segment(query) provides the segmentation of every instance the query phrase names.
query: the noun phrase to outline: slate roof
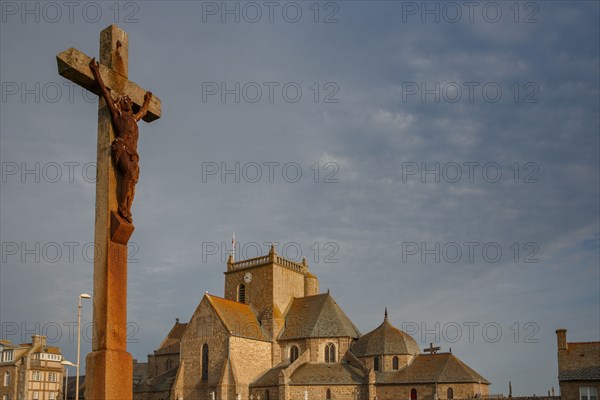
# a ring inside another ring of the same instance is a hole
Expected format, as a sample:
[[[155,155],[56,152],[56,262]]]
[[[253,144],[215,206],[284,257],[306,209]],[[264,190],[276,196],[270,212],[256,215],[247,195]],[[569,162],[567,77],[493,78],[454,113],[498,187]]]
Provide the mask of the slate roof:
[[[32,342],[28,343],[22,343],[18,345],[12,344],[11,340],[0,340],[0,344],[4,351],[13,351],[13,357],[11,361],[6,363],[12,364],[16,363],[23,357],[34,352],[37,353],[46,353],[51,354],[62,355],[60,347],[50,346],[43,344],[37,348],[34,348],[34,344]]]
[[[422,354],[417,356],[410,365],[398,371],[377,373],[376,377],[377,383],[389,384],[400,383],[475,383],[490,384],[490,382],[450,353],[439,353],[437,354],[428,355]]]
[[[56,354],[60,355],[62,354],[60,349],[59,347],[51,346],[45,346],[43,347],[42,347],[41,351],[45,352],[43,353]]]
[[[559,381],[576,380],[600,380],[600,342],[576,342],[567,344],[567,350],[559,350],[558,363],[559,375],[558,377]]]
[[[365,383],[365,378],[360,370],[346,363],[305,363],[298,367],[291,376],[290,381],[290,385],[333,385],[356,384]]]
[[[372,331],[361,337],[351,348],[352,353],[358,357],[380,355],[416,355],[420,353],[420,349],[416,341],[409,335],[391,325],[386,317],[381,325]]]
[[[339,337],[347,337],[356,338],[360,337],[360,332],[342,310],[329,293],[325,293],[316,295],[294,299],[285,316],[285,326],[279,339],[281,340],[314,337],[312,338]]]
[[[157,354],[162,354],[175,352],[179,352],[179,346],[182,336],[184,332],[187,327],[187,323],[180,323],[177,319],[177,321],[158,348],[155,352]]]
[[[173,386],[176,376],[178,368],[172,368],[171,370],[167,371],[162,374],[147,381],[141,384],[135,385],[133,387],[133,393],[155,392],[159,392],[170,391]]]
[[[250,386],[254,387],[277,386],[279,383],[279,375],[281,371],[290,366],[286,364],[282,364],[284,365],[279,365],[272,368],[268,370],[263,374],[256,379]]]
[[[140,363],[135,360],[134,359],[133,368],[133,378],[134,386],[137,384],[145,382],[148,377],[148,363]]]
[[[255,313],[251,306],[212,295],[206,294],[205,296],[221,320],[234,337],[235,336],[260,340],[268,340],[267,336],[263,331],[259,323]]]

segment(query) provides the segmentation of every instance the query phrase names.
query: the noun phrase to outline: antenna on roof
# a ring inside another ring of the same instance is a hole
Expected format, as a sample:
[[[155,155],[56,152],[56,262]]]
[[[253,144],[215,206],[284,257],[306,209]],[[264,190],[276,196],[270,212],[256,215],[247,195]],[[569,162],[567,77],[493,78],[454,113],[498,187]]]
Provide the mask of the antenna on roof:
[[[233,232],[232,239],[232,247],[231,258],[232,262],[235,262],[235,232]]]

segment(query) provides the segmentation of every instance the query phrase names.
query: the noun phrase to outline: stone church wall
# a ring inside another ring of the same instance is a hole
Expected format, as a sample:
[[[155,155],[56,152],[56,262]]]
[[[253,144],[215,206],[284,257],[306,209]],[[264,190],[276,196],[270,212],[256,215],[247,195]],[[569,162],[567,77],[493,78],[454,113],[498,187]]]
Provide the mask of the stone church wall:
[[[178,378],[182,380],[178,388],[182,392],[185,399],[209,399],[211,391],[216,391],[224,361],[227,355],[229,334],[220,320],[204,297],[191,319],[181,341],[181,363],[184,367],[183,376]],[[202,348],[204,344],[208,344],[209,354],[208,380],[202,380]]]
[[[326,400],[326,393],[329,388],[331,395],[331,400],[364,400],[362,394],[364,391],[361,387],[361,385],[318,385],[308,386],[294,385],[289,387],[289,391],[290,395],[289,400],[305,400],[305,392],[307,392],[308,400]]]
[[[434,400],[435,396],[436,384],[420,384],[404,385],[400,384],[398,385],[378,385],[376,388],[377,400],[410,400],[410,392],[413,388],[417,390],[417,400]],[[488,396],[488,386],[483,384],[481,386],[477,383],[447,384],[441,383],[437,385],[438,400],[442,400],[447,399],[447,390],[450,386],[453,390],[453,395],[454,399],[465,399],[472,398],[474,393],[478,393],[481,387],[483,397]]]
[[[239,384],[246,386],[243,391],[246,393],[240,392],[243,398],[247,398],[247,385],[267,370],[271,368],[271,352],[272,346],[271,342],[262,341],[236,337],[231,337],[229,340],[230,358],[233,362],[237,380]]]

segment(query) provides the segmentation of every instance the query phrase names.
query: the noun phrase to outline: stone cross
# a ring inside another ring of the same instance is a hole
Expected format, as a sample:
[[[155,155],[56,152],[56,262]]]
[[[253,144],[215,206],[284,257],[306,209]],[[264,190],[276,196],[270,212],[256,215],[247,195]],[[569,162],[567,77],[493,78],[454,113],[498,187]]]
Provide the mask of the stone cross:
[[[126,351],[127,325],[127,243],[135,227],[117,215],[117,189],[122,178],[117,172],[111,156],[111,145],[115,137],[110,114],[105,99],[100,98],[98,108],[96,201],[95,210],[93,310],[93,329],[92,352],[86,357],[86,399],[132,400],[133,372],[132,356]],[[146,91],[128,79],[128,35],[114,24],[100,32],[99,72],[102,80],[114,99],[121,95],[129,95],[133,104],[134,113],[143,105]],[[90,68],[91,58],[73,47],[57,55],[59,74],[97,95],[102,94]],[[152,96],[144,120],[149,123],[161,116],[161,104],[159,98]]]
[[[438,346],[434,347],[432,342],[431,344],[430,342],[430,347],[425,349],[424,348],[424,352],[427,352],[431,354],[435,354],[442,348]]]

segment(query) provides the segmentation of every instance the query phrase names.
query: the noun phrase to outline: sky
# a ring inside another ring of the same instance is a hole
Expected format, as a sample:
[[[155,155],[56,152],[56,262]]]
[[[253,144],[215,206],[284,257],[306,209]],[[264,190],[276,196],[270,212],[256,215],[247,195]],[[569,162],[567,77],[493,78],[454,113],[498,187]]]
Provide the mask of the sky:
[[[433,343],[454,354],[492,382],[490,393],[507,393],[510,380],[514,395],[545,395],[553,386],[558,394],[555,329],[566,328],[568,341],[600,341],[599,3],[594,1],[462,2],[358,1],[235,2],[154,1],[146,2],[2,2],[0,33],[0,118],[1,194],[0,337],[18,343],[30,341],[32,334],[42,333],[72,361],[76,358],[77,301],[79,293],[92,293],[97,98],[58,75],[55,54],[72,47],[97,58],[99,31],[115,22],[129,34],[129,78],[162,99],[162,118],[151,123],[140,122],[139,154],[141,174],[132,211],[136,229],[130,240],[128,260],[128,349],[141,363],[159,344],[177,319],[188,321],[205,292],[222,296],[227,257],[235,231],[237,260],[266,254],[272,242],[280,254],[298,262],[305,257],[310,269],[364,334],[380,325],[387,306],[391,323],[411,334],[424,349]],[[82,355],[91,350],[91,303],[84,300]]]

